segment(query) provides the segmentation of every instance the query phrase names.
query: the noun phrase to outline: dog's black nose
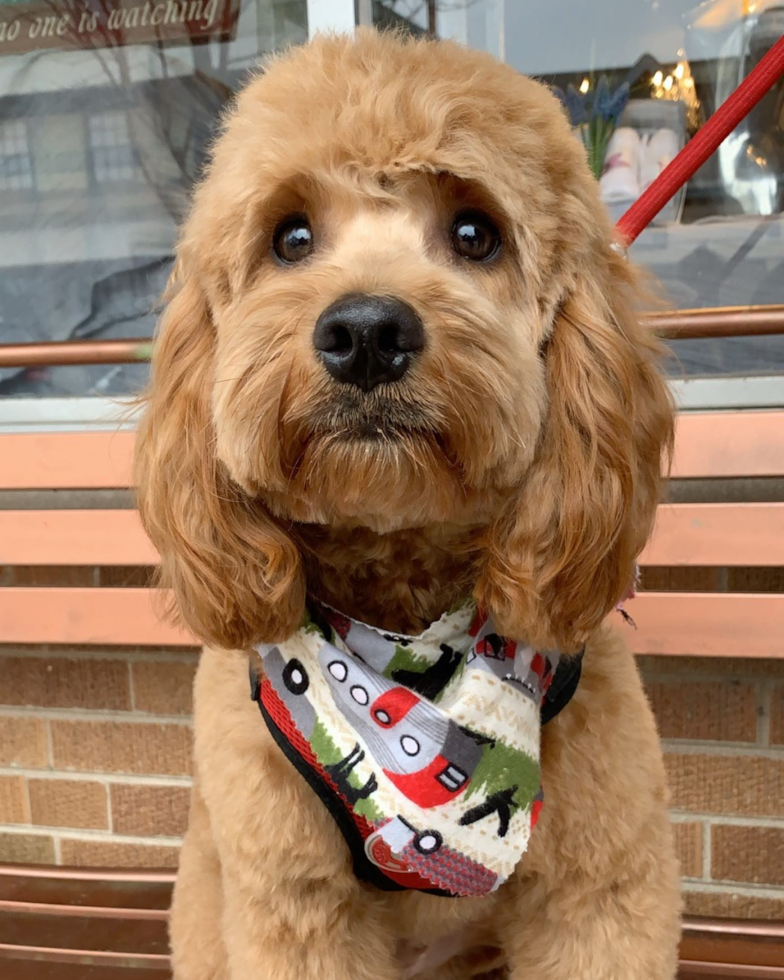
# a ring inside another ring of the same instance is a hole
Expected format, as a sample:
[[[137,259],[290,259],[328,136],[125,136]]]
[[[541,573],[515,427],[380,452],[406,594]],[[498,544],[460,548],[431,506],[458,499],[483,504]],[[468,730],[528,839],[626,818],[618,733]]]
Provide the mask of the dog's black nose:
[[[368,392],[382,382],[392,382],[401,378],[409,368],[413,358],[424,347],[424,330],[419,316],[409,304],[395,298],[357,294],[349,294],[341,298],[324,310],[317,321],[313,336],[313,344],[326,369],[335,380],[353,384]]]

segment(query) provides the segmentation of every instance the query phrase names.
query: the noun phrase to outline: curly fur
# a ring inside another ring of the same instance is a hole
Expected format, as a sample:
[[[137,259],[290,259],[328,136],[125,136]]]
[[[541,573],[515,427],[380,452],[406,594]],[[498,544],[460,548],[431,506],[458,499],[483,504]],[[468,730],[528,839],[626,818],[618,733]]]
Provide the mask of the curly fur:
[[[327,36],[275,59],[241,94],[227,119],[182,235],[138,441],[137,470],[141,517],[162,558],[162,578],[184,623],[207,644],[196,685],[196,787],[174,905],[172,930],[176,980],[305,980],[397,980],[420,965],[429,978],[469,977],[503,960],[513,980],[670,980],[674,976],[679,906],[660,749],[632,658],[601,624],[626,589],[655,514],[662,458],[672,439],[672,409],[657,367],[658,347],[636,320],[637,290],[631,267],[612,250],[612,231],[582,151],[555,99],[541,86],[484,55],[444,42],[416,42],[365,31],[355,41]],[[380,895],[358,884],[332,820],[276,748],[246,696],[242,649],[288,636],[299,625],[307,592],[388,629],[415,631],[471,590],[506,632],[569,650],[589,641],[584,683],[571,707],[544,732],[543,766],[548,805],[517,877],[490,899],[449,901],[414,894]],[[313,353],[311,338],[316,318],[331,302],[351,291],[397,296],[418,310],[427,344],[404,379],[364,394],[331,381]],[[483,268],[457,258],[447,241],[452,216],[465,205],[488,211],[502,231],[504,246],[500,259]],[[312,221],[317,249],[297,266],[281,267],[270,254],[271,235],[280,218],[301,211]],[[427,961],[416,951],[435,940]]]

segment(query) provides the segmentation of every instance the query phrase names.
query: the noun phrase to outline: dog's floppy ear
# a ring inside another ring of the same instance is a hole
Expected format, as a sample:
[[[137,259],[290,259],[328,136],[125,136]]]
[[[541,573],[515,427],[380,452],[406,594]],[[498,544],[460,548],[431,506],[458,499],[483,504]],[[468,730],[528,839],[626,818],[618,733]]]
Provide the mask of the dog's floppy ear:
[[[659,345],[635,316],[633,275],[625,260],[607,248],[598,271],[593,262],[577,276],[561,304],[544,353],[548,404],[533,465],[504,515],[490,528],[476,594],[506,632],[571,651],[581,644],[622,597],[632,582],[635,561],[649,536],[658,499],[663,456],[671,450],[673,415],[668,389],[657,367]]]
[[[231,480],[216,454],[210,407],[213,365],[214,330],[208,303],[199,283],[178,264],[169,291],[169,300],[154,349],[151,381],[146,397],[146,409],[138,431],[135,468],[139,507],[143,524],[161,557],[161,584],[173,592],[175,609],[181,620],[200,640],[225,648],[245,648],[256,642],[281,640],[298,627],[304,607],[304,577],[297,548],[260,502],[248,497]]]

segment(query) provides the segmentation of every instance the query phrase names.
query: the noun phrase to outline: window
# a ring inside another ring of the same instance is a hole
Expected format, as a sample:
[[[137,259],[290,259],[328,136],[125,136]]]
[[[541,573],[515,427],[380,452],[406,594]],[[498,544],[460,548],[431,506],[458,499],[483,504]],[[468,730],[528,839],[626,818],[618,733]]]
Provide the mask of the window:
[[[166,0],[153,4],[138,0],[84,6],[73,31],[28,31],[25,26],[37,15],[45,25],[60,11],[73,14],[73,0],[31,0],[26,4],[0,3],[0,31],[15,44],[0,54],[3,69],[0,93],[0,344],[95,339],[150,338],[155,325],[157,305],[172,267],[174,243],[222,108],[268,52],[307,40],[308,0]],[[135,394],[147,379],[146,364],[24,368],[0,366],[0,417],[7,399],[113,397]],[[326,15],[333,0],[319,0],[319,6]]]
[[[729,3],[724,0],[598,0],[588,3],[577,0],[373,0],[373,21],[380,27],[407,25],[413,33],[427,30],[496,55],[516,69],[573,96],[575,103],[592,96],[603,76],[613,92],[626,81],[630,93],[609,152],[603,157],[600,189],[613,218],[618,219],[659,171],[716,110],[784,32],[784,10],[780,0]],[[784,82],[782,78],[714,155],[689,182],[685,190],[638,239],[631,250],[631,258],[652,272],[666,301],[677,309],[784,304]],[[725,397],[729,375],[778,377],[779,401],[784,405],[784,335],[675,341],[669,368],[675,377],[721,378]],[[743,398],[754,398],[745,384]]]
[[[27,125],[24,119],[13,119],[0,123],[0,190],[16,190],[34,187],[33,167],[28,142]]]
[[[17,38],[3,59],[0,113],[0,343],[151,336],[156,304],[171,267],[174,242],[221,110],[266,53],[307,39],[308,27],[349,29],[356,12],[361,22],[422,35],[428,31],[486,51],[563,92],[592,85],[603,74],[613,83],[632,79],[629,114],[624,123],[649,150],[656,130],[669,130],[678,145],[711,115],[782,31],[781,0],[731,4],[723,0],[594,0],[547,0],[198,0],[160,5],[161,27],[144,26],[143,0],[124,0],[121,9],[99,4],[79,22],[78,33],[30,40],[28,31],[14,29],[16,4],[0,2],[0,25]],[[784,81],[779,83],[720,151],[689,183],[682,198],[634,243],[632,258],[652,271],[673,308],[784,304],[784,136]],[[784,336],[676,341],[672,372],[700,378],[783,374]],[[0,398],[134,394],[147,376],[143,365],[26,370],[0,367]],[[72,0],[29,0],[24,17],[39,3],[49,15]],[[606,202],[617,215],[632,201],[635,187]]]
[[[102,183],[127,180],[134,180],[137,176],[137,168],[126,113],[117,111],[94,114],[88,118],[89,139],[92,156],[93,173],[96,180]]]

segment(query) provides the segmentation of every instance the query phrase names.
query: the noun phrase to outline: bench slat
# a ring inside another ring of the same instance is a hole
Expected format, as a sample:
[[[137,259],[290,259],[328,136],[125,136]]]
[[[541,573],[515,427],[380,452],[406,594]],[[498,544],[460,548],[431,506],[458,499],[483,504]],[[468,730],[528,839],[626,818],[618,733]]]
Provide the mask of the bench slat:
[[[0,434],[0,489],[88,489],[129,487],[131,480],[131,460],[135,435],[132,431],[116,432],[68,432]],[[784,411],[745,411],[735,412],[708,412],[682,413],[678,416],[675,457],[672,474],[676,478],[749,477],[784,476]]]
[[[652,654],[755,658],[784,658],[784,594],[672,593],[642,593],[625,607],[638,628],[620,622],[620,629],[636,654]]]
[[[128,488],[131,484],[131,465],[135,433],[126,431],[105,433],[97,432],[0,434],[0,489],[83,489]]]
[[[143,530],[138,513],[133,510],[58,510],[54,511],[0,511],[0,565],[157,565],[160,557]]]
[[[677,418],[675,455],[671,474],[673,478],[715,478],[772,477],[784,475],[784,411],[742,411],[727,412],[681,413]]]
[[[160,621],[157,615],[161,594],[149,589],[125,588],[0,588],[0,643],[125,645],[134,646],[194,646],[197,642],[181,630]]]
[[[680,566],[784,566],[784,503],[744,503],[740,504],[689,504],[663,505],[659,507],[654,532],[640,559],[640,565]]]
[[[99,953],[111,951],[115,953],[167,955],[168,947],[166,917],[163,913],[151,920],[123,910],[108,910],[100,917],[93,916],[88,908],[83,915],[51,915],[34,907],[22,905],[22,911],[0,908],[0,946],[16,945],[35,947],[47,950],[77,949]]]
[[[644,593],[627,606],[638,627],[637,631],[626,625],[617,616],[611,621],[623,630],[634,653],[653,654],[784,658],[784,594]],[[148,589],[30,588],[0,589],[0,636],[5,643],[193,646],[196,642],[188,634],[158,620],[154,600],[160,596]]]
[[[660,506],[653,536],[640,561],[641,565],[684,566],[784,566],[784,503],[754,503],[749,504],[681,504]],[[129,510],[0,511],[0,565],[156,565],[159,556],[146,536],[136,512]]]

